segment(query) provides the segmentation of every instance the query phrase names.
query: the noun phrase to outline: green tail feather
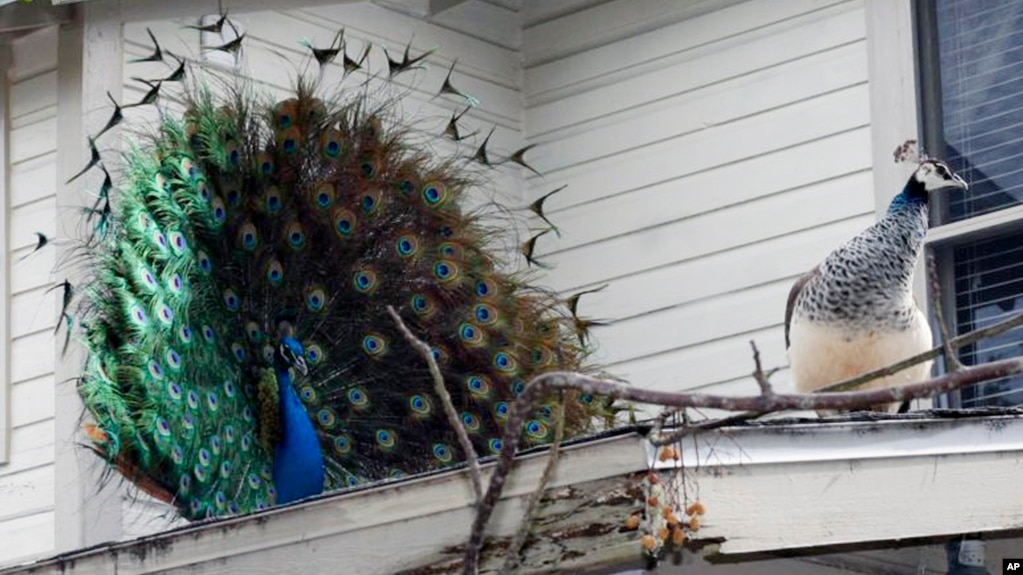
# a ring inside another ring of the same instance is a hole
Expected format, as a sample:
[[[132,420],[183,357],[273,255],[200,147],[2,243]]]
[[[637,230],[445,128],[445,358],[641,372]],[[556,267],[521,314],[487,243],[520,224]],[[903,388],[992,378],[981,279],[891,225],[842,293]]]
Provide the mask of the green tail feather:
[[[95,422],[96,449],[119,468],[138,470],[191,518],[252,511],[273,504],[272,447],[279,434],[275,380],[269,371],[274,347],[283,333],[294,333],[305,349],[308,374],[295,380],[296,388],[319,434],[327,462],[327,489],[440,467],[462,460],[457,441],[445,419],[424,362],[401,336],[385,309],[394,306],[417,335],[431,344],[476,450],[485,455],[501,451],[500,434],[512,403],[530,377],[550,369],[583,369],[585,351],[576,340],[572,317],[555,296],[529,284],[524,276],[501,272],[489,240],[495,233],[480,215],[462,212],[463,199],[473,189],[471,176],[418,150],[360,95],[321,100],[301,81],[293,98],[269,106],[240,90],[223,101],[201,88],[186,89],[189,109],[183,118],[165,117],[156,137],[126,154],[124,172],[105,225],[89,243],[93,275],[82,296],[82,322],[88,355],[79,391]],[[590,396],[569,397],[569,433],[586,432],[607,406]],[[552,399],[538,407],[522,432],[529,443],[547,442],[553,434]]]

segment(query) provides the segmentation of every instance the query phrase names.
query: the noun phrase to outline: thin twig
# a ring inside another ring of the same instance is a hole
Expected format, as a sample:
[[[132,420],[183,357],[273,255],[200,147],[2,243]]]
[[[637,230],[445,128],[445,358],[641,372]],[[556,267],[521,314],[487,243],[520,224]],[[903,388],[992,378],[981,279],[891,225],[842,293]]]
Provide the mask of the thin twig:
[[[539,507],[544,490],[551,480],[556,469],[560,454],[560,447],[563,440],[565,419],[564,397],[557,404],[554,435],[550,448],[546,465],[536,490],[531,494],[528,504],[518,531],[510,547],[504,563],[499,573],[505,575],[513,572],[518,566],[521,560],[521,553],[529,533],[531,524]]]
[[[742,411],[766,412],[788,410],[850,409],[934,396],[968,385],[1012,375],[1023,373],[1023,356],[988,363],[947,374],[925,381],[897,387],[851,392],[832,392],[809,394],[780,394],[734,397],[697,393],[676,393],[642,389],[630,387],[572,372],[549,372],[533,378],[516,400],[503,434],[503,447],[472,526],[463,566],[465,575],[476,575],[486,527],[499,499],[519,445],[522,425],[532,408],[533,402],[553,390],[574,389],[586,393],[630,401],[680,408],[695,407]]]
[[[931,295],[935,305],[933,306],[934,312],[941,334],[947,366],[950,371],[957,371],[964,368],[950,342],[951,338],[948,324],[945,320],[941,298],[941,291],[939,279],[937,271],[937,263],[933,253],[928,253],[927,260],[927,266],[931,292]]]
[[[767,396],[773,395],[773,388],[769,381],[768,376],[764,373],[761,362],[759,349],[758,349],[754,340],[750,340],[750,345],[752,349],[755,366],[755,370],[752,375],[760,388],[762,395]]]
[[[944,353],[945,345],[940,345],[932,349],[886,367],[875,370],[820,389],[819,392],[835,392],[851,390],[867,382],[899,372],[912,366],[934,358]],[[982,339],[995,336],[1023,325],[1023,314],[1019,314],[1008,319],[985,328],[977,329],[949,340],[946,345],[954,349],[960,348]]]
[[[393,307],[388,305],[387,310],[408,342],[425,360],[434,383],[434,390],[441,402],[450,424],[454,429],[466,458],[471,483],[477,505],[481,502],[483,497],[481,473],[477,455],[466,430],[455,408],[445,385],[444,380],[430,346],[413,334]]]

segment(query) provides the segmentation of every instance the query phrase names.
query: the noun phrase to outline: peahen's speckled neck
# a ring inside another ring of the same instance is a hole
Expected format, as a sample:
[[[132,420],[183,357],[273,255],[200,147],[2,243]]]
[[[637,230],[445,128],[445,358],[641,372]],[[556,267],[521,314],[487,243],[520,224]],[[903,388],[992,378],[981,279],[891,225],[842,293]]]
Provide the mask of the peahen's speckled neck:
[[[828,256],[818,269],[817,274],[804,288],[797,302],[797,314],[812,321],[840,325],[853,332],[875,330],[879,328],[904,329],[914,321],[916,307],[912,297],[913,275],[927,228],[927,192],[919,182],[912,178],[900,194],[893,199],[885,216]]]
[[[282,435],[280,442],[275,445],[273,468],[273,477],[277,494],[276,503],[283,504],[321,493],[324,487],[324,464],[320,443],[308,414],[294,389],[289,369],[276,369],[280,392],[280,400]]]

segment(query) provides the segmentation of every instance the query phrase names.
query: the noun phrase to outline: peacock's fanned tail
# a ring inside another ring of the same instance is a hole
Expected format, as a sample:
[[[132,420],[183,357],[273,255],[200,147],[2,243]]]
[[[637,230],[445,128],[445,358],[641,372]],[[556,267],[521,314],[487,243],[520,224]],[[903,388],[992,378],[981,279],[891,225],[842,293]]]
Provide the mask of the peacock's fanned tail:
[[[309,374],[296,378],[295,387],[317,429],[326,460],[328,489],[435,468],[462,460],[462,453],[434,393],[426,364],[404,340],[385,309],[392,304],[416,334],[432,345],[457,409],[477,451],[484,455],[501,451],[501,425],[528,378],[549,369],[579,369],[584,351],[558,298],[502,270],[488,240],[494,233],[477,214],[463,212],[463,199],[474,184],[453,162],[439,161],[412,146],[381,110],[368,106],[364,95],[318,99],[312,86],[299,82],[293,97],[270,105],[240,89],[221,100],[202,88],[187,89],[188,112],[177,118],[164,114],[158,134],[125,155],[122,183],[112,192],[111,210],[88,245],[93,274],[83,294],[81,319],[88,356],[79,391],[96,424],[90,431],[96,450],[132,480],[174,502],[188,518],[253,511],[274,504],[272,445],[279,432],[278,395],[271,367],[275,342],[285,330],[303,345]],[[540,405],[522,430],[528,442],[546,442],[552,435],[551,405]],[[599,402],[576,396],[568,399],[570,433],[587,429]]]

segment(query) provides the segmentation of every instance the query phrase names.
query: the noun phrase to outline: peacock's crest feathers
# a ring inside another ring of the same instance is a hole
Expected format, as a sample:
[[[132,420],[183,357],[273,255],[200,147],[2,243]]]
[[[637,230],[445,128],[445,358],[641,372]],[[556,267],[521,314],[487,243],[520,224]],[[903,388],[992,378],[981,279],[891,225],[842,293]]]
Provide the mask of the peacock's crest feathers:
[[[515,399],[531,376],[552,369],[581,369],[585,350],[574,329],[574,320],[555,295],[530,285],[528,276],[507,272],[492,241],[496,231],[483,214],[463,208],[478,179],[456,159],[438,159],[413,141],[384,105],[370,104],[364,92],[326,97],[314,83],[299,80],[293,96],[273,103],[245,88],[228,90],[225,97],[196,84],[184,89],[185,113],[162,113],[156,133],[137,141],[124,155],[121,182],[87,246],[93,274],[82,296],[81,320],[88,357],[78,389],[95,422],[89,433],[97,451],[148,491],[175,503],[187,517],[200,517],[248,511],[274,504],[273,446],[281,437],[280,396],[273,368],[276,342],[287,335],[300,343],[307,374],[296,378],[293,386],[317,432],[326,462],[326,488],[422,471],[459,461],[462,455],[433,390],[427,366],[403,338],[385,310],[393,305],[413,331],[431,344],[465,428],[479,454],[499,453],[501,429]],[[585,431],[604,403],[578,394],[566,400],[570,434]],[[553,396],[523,425],[524,438],[535,443],[551,440],[553,429]],[[401,60],[390,59],[392,74],[418,64],[406,51]]]

